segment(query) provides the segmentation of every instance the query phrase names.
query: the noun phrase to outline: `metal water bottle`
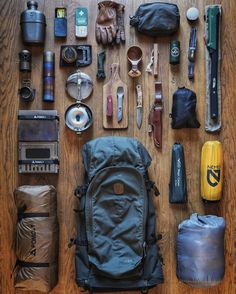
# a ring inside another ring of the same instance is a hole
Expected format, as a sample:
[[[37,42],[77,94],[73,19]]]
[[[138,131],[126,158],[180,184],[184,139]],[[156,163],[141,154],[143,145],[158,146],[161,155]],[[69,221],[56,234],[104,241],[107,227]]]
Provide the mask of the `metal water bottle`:
[[[43,57],[43,101],[46,102],[54,102],[54,92],[55,72],[55,53],[50,51],[45,51]]]
[[[219,201],[221,198],[222,193],[223,171],[223,151],[222,144],[218,141],[208,141],[202,146],[201,163],[201,195],[204,201],[210,202]]]
[[[28,9],[27,9],[21,13],[20,24],[21,24],[22,38],[24,43],[32,45],[37,44],[44,44],[46,31],[46,20],[45,16],[42,12],[37,9],[39,4],[35,1],[28,1],[27,4]]]

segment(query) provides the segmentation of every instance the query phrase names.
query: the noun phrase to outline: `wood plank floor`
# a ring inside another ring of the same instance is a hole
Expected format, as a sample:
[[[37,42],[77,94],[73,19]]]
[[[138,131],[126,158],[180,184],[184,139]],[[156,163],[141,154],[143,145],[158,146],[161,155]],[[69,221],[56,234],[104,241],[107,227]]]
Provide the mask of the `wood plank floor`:
[[[234,177],[236,160],[235,150],[236,146],[236,89],[235,85],[236,69],[236,57],[235,53],[236,43],[236,6],[234,0],[211,1],[184,0],[167,1],[179,4],[181,16],[181,27],[177,37],[181,42],[181,65],[176,69],[171,69],[168,60],[168,50],[169,38],[153,39],[135,34],[134,29],[129,26],[128,16],[134,13],[139,4],[148,1],[134,0],[121,0],[126,6],[126,45],[119,48],[107,49],[106,72],[109,77],[111,62],[119,62],[121,78],[128,84],[129,94],[129,128],[124,131],[104,131],[102,125],[102,90],[103,82],[96,82],[96,54],[101,51],[94,38],[94,23],[97,11],[97,1],[89,0],[74,1],[44,0],[39,1],[39,8],[45,12],[47,19],[47,38],[44,50],[53,50],[56,54],[56,99],[53,105],[43,104],[41,99],[42,81],[42,56],[43,48],[32,48],[33,60],[32,82],[36,90],[36,98],[30,106],[26,106],[19,102],[18,91],[19,86],[18,53],[23,47],[20,36],[20,12],[26,8],[26,0],[0,0],[0,7],[0,136],[0,237],[0,294],[21,293],[14,289],[11,273],[15,263],[14,248],[14,231],[16,216],[12,192],[20,184],[55,184],[58,192],[58,211],[60,230],[59,283],[52,293],[69,294],[80,293],[74,281],[74,249],[68,249],[67,245],[70,238],[75,236],[76,230],[75,218],[73,210],[77,205],[72,192],[77,184],[81,182],[83,175],[81,152],[82,145],[90,139],[105,135],[121,135],[136,137],[147,147],[153,159],[151,170],[151,178],[156,181],[161,193],[160,197],[155,201],[158,230],[163,236],[161,246],[164,262],[165,283],[151,290],[150,293],[169,294],[201,293],[210,294],[236,294],[236,186]],[[175,242],[178,224],[193,212],[218,214],[225,217],[227,225],[225,241],[226,271],[224,280],[218,287],[203,290],[190,288],[176,279]],[[68,27],[69,31],[66,43],[71,44],[85,43],[74,39],[74,9],[79,5],[89,7],[89,33],[86,43],[93,46],[93,64],[83,70],[93,78],[95,85],[94,91],[87,103],[94,111],[94,126],[80,137],[67,129],[64,123],[65,108],[74,102],[65,94],[64,86],[67,75],[71,69],[59,69],[59,58],[60,46],[65,43],[54,39],[53,34],[54,7],[67,5],[68,13]],[[56,108],[60,115],[60,176],[19,175],[17,171],[17,114],[19,109],[41,109]],[[204,130],[205,92],[204,35],[204,22],[203,18],[205,4],[222,3],[223,8],[222,29],[222,78],[223,128],[219,135],[209,135]],[[204,141],[218,138],[223,143],[225,168],[224,179],[224,196],[220,204],[204,206],[200,198],[199,173],[201,148]],[[154,92],[154,82],[153,77],[144,72],[154,41],[159,42],[161,59],[160,63],[164,95],[164,111],[163,148],[161,153],[154,148],[152,138],[147,134],[148,125],[147,121],[149,106],[152,101]],[[178,86],[184,85],[192,89],[197,93],[198,101],[197,107],[201,128],[197,130],[183,130],[175,131],[171,129],[169,115],[172,104],[172,95]],[[188,184],[189,201],[186,206],[170,205],[168,201],[168,184],[170,172],[171,146],[176,140],[184,144]],[[190,27],[185,17],[186,9],[195,4],[200,10],[200,19],[198,25],[198,44],[195,82],[189,82],[187,76],[187,52]],[[127,48],[135,43],[143,48],[143,75],[136,81],[129,77],[126,56]],[[144,87],[144,118],[141,130],[137,128],[135,118],[135,87],[138,82]]]

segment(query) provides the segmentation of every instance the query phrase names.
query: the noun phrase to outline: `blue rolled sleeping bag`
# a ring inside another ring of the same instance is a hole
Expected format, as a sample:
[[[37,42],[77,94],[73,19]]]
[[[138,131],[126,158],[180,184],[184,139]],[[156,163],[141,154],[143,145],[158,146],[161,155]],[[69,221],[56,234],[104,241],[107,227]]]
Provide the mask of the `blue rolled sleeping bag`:
[[[225,222],[223,217],[219,217],[212,215],[200,216],[196,213],[191,215],[190,219],[185,220],[178,225],[177,248],[177,275],[178,279],[192,287],[203,288],[212,287],[220,283],[224,276],[225,269],[224,248],[224,242]]]

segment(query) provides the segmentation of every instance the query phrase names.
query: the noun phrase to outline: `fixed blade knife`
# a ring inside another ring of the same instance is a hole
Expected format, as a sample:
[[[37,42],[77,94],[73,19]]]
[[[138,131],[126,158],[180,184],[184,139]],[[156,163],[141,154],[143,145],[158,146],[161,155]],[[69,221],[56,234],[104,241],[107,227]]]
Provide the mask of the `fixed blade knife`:
[[[136,119],[137,125],[140,130],[142,124],[143,108],[143,98],[141,85],[138,84],[136,87],[137,101]]]

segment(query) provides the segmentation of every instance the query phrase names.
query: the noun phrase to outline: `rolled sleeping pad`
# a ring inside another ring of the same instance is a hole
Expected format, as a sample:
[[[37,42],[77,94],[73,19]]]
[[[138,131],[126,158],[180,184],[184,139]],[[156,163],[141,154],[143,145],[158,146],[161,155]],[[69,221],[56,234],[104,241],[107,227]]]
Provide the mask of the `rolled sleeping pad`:
[[[201,163],[201,196],[204,201],[211,202],[220,201],[222,194],[223,172],[223,151],[222,144],[218,141],[208,141],[202,146]]]
[[[172,154],[171,173],[169,187],[169,202],[172,203],[186,203],[187,201],[187,189],[186,172],[185,167],[184,150],[183,146],[179,143],[175,143],[172,148]]]
[[[179,224],[178,229],[177,244],[176,248],[177,252],[177,275],[178,279],[192,287],[201,288],[205,288],[212,287],[220,283],[224,276],[225,269],[224,248],[224,241],[225,223],[224,218],[212,215],[200,216],[196,213],[191,215],[190,219],[185,220]]]
[[[15,287],[22,290],[26,290],[48,292],[57,284],[58,276],[58,260],[59,228],[57,218],[57,204],[56,191],[53,186],[45,185],[41,186],[22,186],[17,188],[14,193],[15,202],[18,212],[18,220],[16,230],[16,253],[17,259],[14,274],[14,283]]]

